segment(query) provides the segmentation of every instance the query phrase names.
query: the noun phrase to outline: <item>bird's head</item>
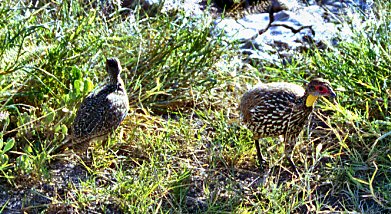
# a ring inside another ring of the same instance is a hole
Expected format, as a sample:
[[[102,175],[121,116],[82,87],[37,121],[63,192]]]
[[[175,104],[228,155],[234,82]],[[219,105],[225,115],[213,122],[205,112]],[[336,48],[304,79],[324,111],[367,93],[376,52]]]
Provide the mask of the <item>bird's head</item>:
[[[108,58],[106,61],[106,69],[111,78],[116,79],[117,79],[122,69],[119,59],[115,57],[111,58]]]
[[[329,82],[329,81],[326,80],[321,78],[313,78],[307,86],[306,91],[306,92],[308,95],[306,101],[306,106],[309,107],[313,106],[318,97],[323,96],[335,98],[337,96],[336,95],[331,86]]]

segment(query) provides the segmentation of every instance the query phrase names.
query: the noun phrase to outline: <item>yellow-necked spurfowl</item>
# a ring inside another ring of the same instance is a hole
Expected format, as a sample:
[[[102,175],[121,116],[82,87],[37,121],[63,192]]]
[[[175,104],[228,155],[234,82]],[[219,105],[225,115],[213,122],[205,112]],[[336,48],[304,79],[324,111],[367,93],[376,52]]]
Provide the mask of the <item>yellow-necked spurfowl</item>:
[[[129,103],[127,94],[124,83],[120,76],[122,68],[118,59],[116,58],[110,58],[106,60],[106,70],[108,74],[108,77],[105,82],[96,87],[82,102],[77,112],[71,128],[71,133],[66,142],[70,141],[69,145],[63,143],[63,147],[75,146],[84,148],[88,146],[89,142],[95,139],[108,136],[112,132],[117,129],[128,113],[129,107]]]
[[[241,116],[243,121],[249,129],[253,132],[258,158],[260,164],[264,161],[260,152],[259,139],[265,137],[270,137],[283,136],[285,143],[294,144],[298,136],[308,120],[309,116],[313,110],[313,107],[318,97],[322,96],[335,97],[336,95],[328,81],[320,78],[315,78],[304,88],[296,84],[283,82],[263,83],[258,84],[252,89],[246,92],[241,99],[240,108]],[[289,154],[288,159],[293,166],[295,166]]]

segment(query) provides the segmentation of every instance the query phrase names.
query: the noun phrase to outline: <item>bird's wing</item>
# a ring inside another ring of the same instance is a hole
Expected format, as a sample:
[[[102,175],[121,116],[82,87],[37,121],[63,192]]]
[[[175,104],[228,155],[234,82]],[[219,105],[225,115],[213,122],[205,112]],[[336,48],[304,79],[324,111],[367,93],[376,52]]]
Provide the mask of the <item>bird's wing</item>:
[[[271,91],[267,93],[260,93],[254,96],[253,102],[256,104],[250,109],[251,115],[252,116],[251,120],[255,122],[260,122],[266,118],[268,118],[268,115],[275,115],[279,112],[287,112],[292,111],[293,106],[297,96],[293,93],[287,92],[281,92],[275,93]]]
[[[86,136],[92,134],[99,126],[99,124],[102,119],[102,114],[101,114],[103,106],[98,103],[94,98],[93,96],[91,97],[87,97],[83,102],[79,108],[77,112],[76,117],[73,123],[73,127],[75,136],[76,137]]]

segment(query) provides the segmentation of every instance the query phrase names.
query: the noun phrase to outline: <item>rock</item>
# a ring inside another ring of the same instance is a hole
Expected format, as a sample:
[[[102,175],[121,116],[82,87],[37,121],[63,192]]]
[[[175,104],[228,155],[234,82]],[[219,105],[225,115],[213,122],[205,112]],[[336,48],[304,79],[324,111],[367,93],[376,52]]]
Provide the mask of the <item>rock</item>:
[[[139,5],[142,7],[144,11],[152,11],[153,13],[162,12],[169,12],[169,11],[182,9],[187,13],[185,14],[189,16],[192,15],[200,15],[203,13],[201,9],[200,4],[201,0],[179,0],[181,1],[175,0],[142,0],[138,1],[130,0],[123,0],[121,6],[133,9],[137,6]],[[152,15],[154,14],[149,14]]]
[[[322,6],[324,6],[332,12],[332,13],[337,14],[344,14],[347,10],[347,8],[352,8],[356,10],[358,9],[361,10],[369,10],[372,6],[374,4],[373,0],[367,0],[369,1],[363,0],[341,0],[337,1],[333,0],[322,0],[321,3]]]
[[[267,13],[262,13],[258,14],[251,14],[246,16],[242,19],[237,21],[238,23],[246,28],[252,28],[257,30],[258,31],[266,28],[269,23],[269,14]]]
[[[295,1],[286,1],[291,3],[290,10],[285,9],[278,12],[274,12],[270,23],[269,13],[249,14],[238,20],[231,18],[225,18],[215,23],[218,30],[223,30],[229,40],[239,41],[242,52],[249,55],[249,58],[259,58],[274,62],[276,59],[275,53],[278,53],[278,58],[289,58],[297,52],[304,51],[314,47],[321,48],[327,48],[338,44],[338,41],[351,39],[353,34],[348,24],[339,16],[343,14],[344,16],[349,15],[350,20],[357,20],[352,24],[359,27],[363,20],[358,18],[359,14],[351,7],[360,8],[367,8],[363,6],[354,6],[363,2],[356,0],[338,1],[324,0],[319,6],[316,1],[307,1],[307,5],[299,4]],[[280,1],[273,1],[278,3]]]
[[[218,20],[214,22],[216,26],[217,31],[214,33],[220,32],[222,29],[226,33],[227,37],[232,41],[238,40],[238,41],[246,43],[251,40],[254,40],[258,35],[259,31],[264,29],[268,26],[269,22],[269,15],[265,13],[261,14],[253,14],[249,15],[242,19],[236,20],[233,18],[218,19]]]

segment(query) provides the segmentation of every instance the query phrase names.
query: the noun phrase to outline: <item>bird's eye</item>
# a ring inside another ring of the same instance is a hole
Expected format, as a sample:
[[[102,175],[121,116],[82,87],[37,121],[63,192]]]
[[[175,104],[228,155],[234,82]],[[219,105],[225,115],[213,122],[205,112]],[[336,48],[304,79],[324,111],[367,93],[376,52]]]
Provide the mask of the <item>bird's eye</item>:
[[[315,88],[318,92],[323,93],[327,93],[327,91],[328,91],[326,87],[322,86],[315,86]]]

